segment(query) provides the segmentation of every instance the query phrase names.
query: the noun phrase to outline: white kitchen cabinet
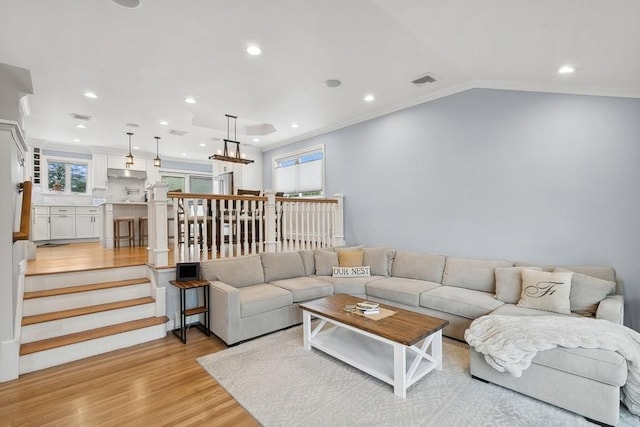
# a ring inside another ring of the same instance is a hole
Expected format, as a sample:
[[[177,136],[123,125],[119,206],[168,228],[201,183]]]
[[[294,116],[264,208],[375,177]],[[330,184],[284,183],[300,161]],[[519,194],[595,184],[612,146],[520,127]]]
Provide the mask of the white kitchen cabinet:
[[[32,241],[50,240],[50,214],[49,207],[43,206],[33,206],[32,211]]]
[[[50,207],[50,239],[54,240],[57,239],[71,239],[75,238],[75,207]]]
[[[99,238],[101,233],[101,224],[100,207],[75,207],[75,238]]]
[[[94,153],[92,158],[93,178],[93,189],[106,189],[108,185],[107,171],[108,165],[108,155],[99,153]]]

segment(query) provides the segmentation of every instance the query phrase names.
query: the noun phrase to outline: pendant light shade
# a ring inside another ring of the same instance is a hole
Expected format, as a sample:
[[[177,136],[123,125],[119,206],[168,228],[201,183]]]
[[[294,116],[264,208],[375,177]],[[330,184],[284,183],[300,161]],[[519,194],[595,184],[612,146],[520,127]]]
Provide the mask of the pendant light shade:
[[[157,139],[156,140],[156,156],[154,159],[154,167],[161,167],[161,160],[159,156],[158,145],[160,137],[157,136],[153,138]]]
[[[127,132],[128,137],[129,141],[129,151],[126,157],[126,162],[125,164],[127,168],[134,164],[134,160],[133,156],[131,152],[131,136],[134,134],[130,132]]]

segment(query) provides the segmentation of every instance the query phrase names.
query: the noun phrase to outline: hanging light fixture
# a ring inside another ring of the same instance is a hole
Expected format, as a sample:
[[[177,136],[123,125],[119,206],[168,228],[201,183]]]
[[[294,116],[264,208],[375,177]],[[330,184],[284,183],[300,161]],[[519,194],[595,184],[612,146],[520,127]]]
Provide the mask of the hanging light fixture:
[[[227,138],[223,140],[224,142],[224,149],[222,154],[216,154],[209,157],[209,159],[245,164],[253,163],[255,161],[244,158],[240,152],[240,143],[237,139],[237,116],[226,114],[227,122]],[[234,140],[230,139],[230,120],[233,119],[234,123]],[[233,156],[230,156],[228,146],[229,143],[236,145],[235,149],[235,153],[233,153]]]
[[[126,157],[126,164],[125,164],[127,168],[134,164],[134,160],[133,156],[131,152],[131,136],[134,134],[130,132],[127,132],[127,133],[129,140],[129,151]]]
[[[157,139],[156,140],[156,156],[153,161],[154,161],[153,165],[155,166],[153,167],[161,167],[161,160],[158,153],[158,144],[160,137],[157,136],[153,138]]]

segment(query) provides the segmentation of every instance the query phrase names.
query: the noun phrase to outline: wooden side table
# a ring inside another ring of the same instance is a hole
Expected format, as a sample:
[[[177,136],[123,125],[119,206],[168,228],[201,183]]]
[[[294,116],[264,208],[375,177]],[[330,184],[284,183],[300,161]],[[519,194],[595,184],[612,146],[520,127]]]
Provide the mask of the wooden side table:
[[[168,282],[178,288],[180,292],[180,313],[181,319],[179,328],[174,328],[173,333],[180,338],[182,342],[186,344],[186,337],[187,327],[186,322],[187,316],[202,314],[204,315],[204,325],[201,321],[194,325],[195,327],[199,329],[208,336],[210,336],[209,305],[209,282],[201,280],[183,281],[171,280]],[[203,288],[203,298],[204,304],[196,307],[187,309],[186,306],[186,291],[190,289],[195,289],[197,294],[197,288]]]

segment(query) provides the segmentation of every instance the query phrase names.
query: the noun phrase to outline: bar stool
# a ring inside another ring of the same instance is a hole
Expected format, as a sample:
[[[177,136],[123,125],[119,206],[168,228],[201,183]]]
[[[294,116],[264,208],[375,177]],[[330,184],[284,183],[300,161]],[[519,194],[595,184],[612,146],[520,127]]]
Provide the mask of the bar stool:
[[[134,217],[118,217],[114,219],[114,248],[120,247],[120,239],[127,239],[130,247],[135,246],[134,223]],[[125,224],[128,234],[122,234],[121,232],[120,224]]]
[[[145,239],[148,239],[148,217],[144,216],[143,217],[139,217],[138,221],[139,239],[139,246],[144,246],[145,244]]]

